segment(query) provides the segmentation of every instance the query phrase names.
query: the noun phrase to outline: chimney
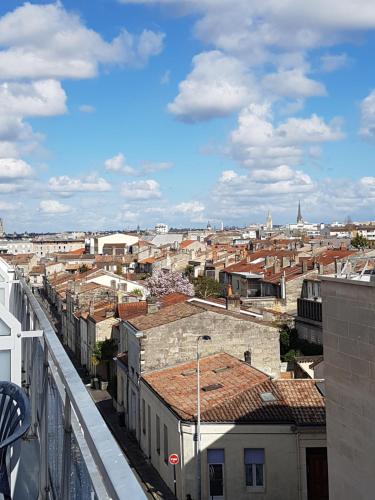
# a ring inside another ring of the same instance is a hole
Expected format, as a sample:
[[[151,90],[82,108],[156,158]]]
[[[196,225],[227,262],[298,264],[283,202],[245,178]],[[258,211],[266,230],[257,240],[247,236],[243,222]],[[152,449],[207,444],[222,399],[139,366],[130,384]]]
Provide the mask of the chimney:
[[[91,302],[90,301],[89,308],[89,313],[91,317],[93,315],[95,311],[94,304]]]
[[[319,263],[319,275],[323,275],[324,273],[324,265],[321,263]]]
[[[240,296],[238,295],[228,295],[226,298],[226,309],[229,311],[235,312],[239,312],[241,308]]]
[[[156,297],[154,297],[150,296],[146,298],[147,308],[147,314],[151,314],[156,313],[159,309]]]
[[[278,258],[276,258],[273,265],[273,269],[275,274],[279,273],[281,269],[280,262]]]
[[[286,298],[286,282],[285,271],[284,271],[280,281],[280,285],[281,299],[285,300]]]
[[[303,259],[302,262],[302,272],[303,274],[307,273],[308,268],[306,259]]]
[[[284,256],[282,257],[281,266],[283,268],[288,267],[290,264],[290,259],[288,257]]]
[[[335,274],[341,274],[342,266],[342,262],[337,259],[335,259]]]
[[[251,364],[251,351],[250,349],[244,352],[244,357],[245,363],[249,364],[250,366]]]

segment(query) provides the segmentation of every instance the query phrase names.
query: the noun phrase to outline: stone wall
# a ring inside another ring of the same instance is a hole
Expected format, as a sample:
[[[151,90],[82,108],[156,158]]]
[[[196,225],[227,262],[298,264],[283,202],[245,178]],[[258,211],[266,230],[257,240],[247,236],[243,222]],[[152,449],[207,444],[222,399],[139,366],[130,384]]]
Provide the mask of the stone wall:
[[[301,298],[301,292],[304,279],[313,275],[317,275],[318,271],[316,270],[309,273],[304,274],[286,282],[286,311],[290,313],[297,311],[297,298]]]
[[[196,352],[197,337],[202,334],[211,336],[211,341],[201,343],[200,348],[202,356],[224,351],[240,359],[244,359],[244,352],[250,351],[253,366],[273,376],[278,376],[280,369],[279,330],[270,324],[251,321],[210,311],[203,312],[147,331],[141,341],[141,349],[142,371],[144,372],[173,365],[177,363],[189,361],[195,358]]]
[[[375,435],[374,431],[375,397],[375,284],[343,279],[322,279],[324,367],[326,380],[326,402],[330,498],[344,500],[365,500],[372,498],[375,487]]]

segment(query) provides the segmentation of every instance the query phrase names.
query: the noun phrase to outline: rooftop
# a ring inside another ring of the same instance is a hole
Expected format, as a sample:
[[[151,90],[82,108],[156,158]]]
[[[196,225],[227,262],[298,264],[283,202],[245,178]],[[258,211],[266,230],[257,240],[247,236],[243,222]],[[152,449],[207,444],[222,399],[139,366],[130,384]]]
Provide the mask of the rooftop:
[[[201,421],[206,422],[269,423],[286,423],[298,425],[325,425],[325,408],[324,399],[316,386],[316,381],[307,379],[295,380],[271,380],[267,375],[251,366],[225,353],[219,353],[201,359],[200,365],[201,381]],[[149,373],[142,378],[154,392],[158,394],[170,409],[182,420],[191,421],[196,419],[196,361]]]

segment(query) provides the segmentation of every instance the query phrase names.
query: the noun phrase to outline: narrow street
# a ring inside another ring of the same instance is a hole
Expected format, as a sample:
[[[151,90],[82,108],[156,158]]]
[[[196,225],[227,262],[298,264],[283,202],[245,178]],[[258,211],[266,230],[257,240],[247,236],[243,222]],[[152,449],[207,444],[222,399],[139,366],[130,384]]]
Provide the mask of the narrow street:
[[[85,384],[87,389],[111,432],[121,448],[130,466],[136,475],[148,498],[158,500],[175,500],[175,497],[152,465],[147,460],[133,437],[127,433],[126,428],[119,425],[117,413],[113,407],[111,395],[107,391],[92,389],[90,384]],[[61,341],[61,335],[57,328],[58,320],[54,315],[48,302],[38,291],[34,291],[34,294],[54,328]],[[73,353],[67,346],[63,346],[82,379],[82,371],[79,364],[75,358]]]

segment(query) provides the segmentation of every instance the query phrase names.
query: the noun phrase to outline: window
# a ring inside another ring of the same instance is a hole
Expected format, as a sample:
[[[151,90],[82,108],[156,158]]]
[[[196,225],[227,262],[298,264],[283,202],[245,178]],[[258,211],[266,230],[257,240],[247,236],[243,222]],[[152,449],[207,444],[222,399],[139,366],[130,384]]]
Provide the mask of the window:
[[[169,455],[168,448],[168,430],[166,425],[164,425],[164,461],[167,465],[168,463],[168,459]]]
[[[246,478],[246,486],[254,489],[258,489],[262,490],[264,487],[264,448],[255,448],[253,449],[245,449],[244,452],[245,472]]]
[[[156,415],[156,446],[157,452],[160,456],[160,419],[158,415]]]
[[[207,449],[207,458],[209,474],[209,493],[210,497],[215,498],[223,498],[224,494],[224,449]]]
[[[145,401],[146,400],[142,399],[142,430],[144,435],[146,432],[146,416]]]

